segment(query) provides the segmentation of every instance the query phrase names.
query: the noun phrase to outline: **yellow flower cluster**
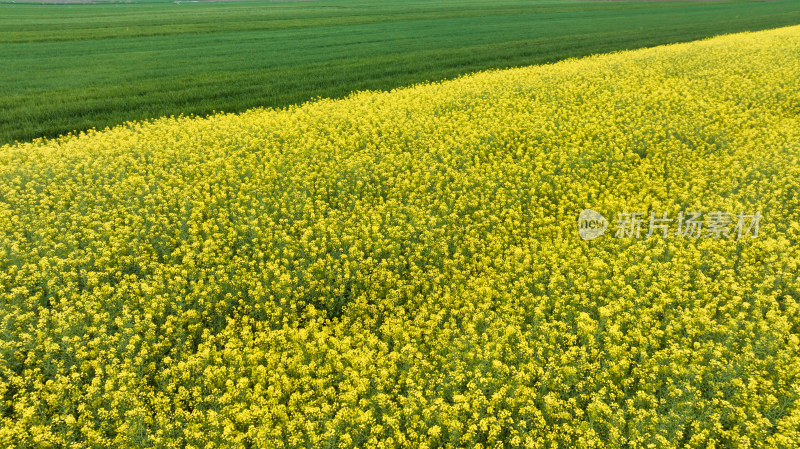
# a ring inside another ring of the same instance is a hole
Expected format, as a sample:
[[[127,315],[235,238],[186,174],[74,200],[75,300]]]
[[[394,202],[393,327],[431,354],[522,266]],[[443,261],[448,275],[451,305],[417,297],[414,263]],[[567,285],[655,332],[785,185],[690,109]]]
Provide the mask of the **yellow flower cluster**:
[[[373,448],[712,448],[797,447],[800,429],[800,26],[480,74],[385,92],[361,92],[341,100],[320,100],[286,109],[197,117],[172,117],[0,148],[0,447]],[[641,238],[581,240],[575,220],[585,207],[601,212],[715,210],[763,214],[758,238],[732,239]]]

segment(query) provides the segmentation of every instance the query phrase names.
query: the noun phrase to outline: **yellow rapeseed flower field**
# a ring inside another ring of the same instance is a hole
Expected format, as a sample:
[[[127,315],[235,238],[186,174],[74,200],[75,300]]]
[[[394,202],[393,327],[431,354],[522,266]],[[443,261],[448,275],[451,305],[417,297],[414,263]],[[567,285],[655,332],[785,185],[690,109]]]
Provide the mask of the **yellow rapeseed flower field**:
[[[326,448],[723,448],[798,447],[800,433],[800,26],[523,68],[478,73],[450,81],[313,102],[285,109],[198,117],[172,117],[0,148],[0,447]],[[647,235],[647,216],[664,211],[673,219],[685,211],[734,213],[727,238]],[[611,222],[608,233],[594,240],[581,240],[576,220],[583,209],[596,210]],[[640,237],[613,236],[618,212],[642,212],[645,226]],[[732,231],[738,213],[762,215],[758,233],[737,237]]]

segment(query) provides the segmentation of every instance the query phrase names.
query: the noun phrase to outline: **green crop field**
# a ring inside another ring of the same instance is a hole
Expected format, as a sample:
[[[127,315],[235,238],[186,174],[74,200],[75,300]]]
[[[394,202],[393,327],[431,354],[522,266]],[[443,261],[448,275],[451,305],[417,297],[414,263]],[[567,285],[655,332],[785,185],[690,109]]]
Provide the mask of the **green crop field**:
[[[402,1],[329,0],[296,2],[214,2],[204,3],[146,2],[55,5],[5,2],[0,8],[0,143],[24,140],[172,114],[208,114],[215,110],[235,112],[258,106],[281,107],[319,97],[342,97],[353,91],[387,89],[424,81],[444,79],[479,70],[545,63],[571,57],[692,40],[719,34],[800,24],[800,8],[797,1],[751,2],[592,2],[454,0]]]

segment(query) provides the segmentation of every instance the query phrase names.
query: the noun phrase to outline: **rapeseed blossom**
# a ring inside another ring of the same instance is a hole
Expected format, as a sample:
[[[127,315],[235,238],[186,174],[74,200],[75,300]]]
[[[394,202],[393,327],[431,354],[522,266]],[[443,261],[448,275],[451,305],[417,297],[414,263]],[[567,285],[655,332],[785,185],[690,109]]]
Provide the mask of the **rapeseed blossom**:
[[[265,109],[206,117],[170,117],[0,148],[0,444],[4,447],[156,447],[175,448],[630,447],[791,447],[800,441],[800,108],[800,26],[479,74],[383,92],[360,92],[340,100],[323,99],[281,110]],[[604,212],[759,211],[763,216],[758,238],[740,240],[669,238],[580,240],[574,220],[585,207]]]

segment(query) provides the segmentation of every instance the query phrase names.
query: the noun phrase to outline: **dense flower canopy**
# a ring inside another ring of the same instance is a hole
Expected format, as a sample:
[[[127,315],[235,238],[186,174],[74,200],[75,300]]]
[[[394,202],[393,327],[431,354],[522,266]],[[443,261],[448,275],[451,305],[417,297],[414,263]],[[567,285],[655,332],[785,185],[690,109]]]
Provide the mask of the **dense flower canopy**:
[[[384,92],[360,92],[341,100],[320,100],[282,110],[265,109],[206,117],[172,117],[0,148],[0,441],[3,447],[565,447],[793,447],[800,435],[800,26],[480,74]],[[579,212],[590,207],[613,221],[617,212],[727,211],[763,214],[758,237],[696,239],[662,235],[581,240],[575,223]]]

